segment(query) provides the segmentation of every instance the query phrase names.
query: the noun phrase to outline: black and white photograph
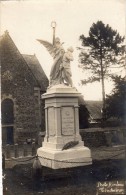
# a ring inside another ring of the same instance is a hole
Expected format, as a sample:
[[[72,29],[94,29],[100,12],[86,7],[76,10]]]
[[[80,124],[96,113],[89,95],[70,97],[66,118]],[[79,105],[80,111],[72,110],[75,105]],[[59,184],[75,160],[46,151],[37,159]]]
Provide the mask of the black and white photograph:
[[[126,42],[125,38],[126,32],[126,0],[14,0],[0,0],[0,54],[1,76],[1,125],[0,142],[1,148],[0,153],[1,157],[0,180],[0,194],[5,195],[117,195],[126,195]]]

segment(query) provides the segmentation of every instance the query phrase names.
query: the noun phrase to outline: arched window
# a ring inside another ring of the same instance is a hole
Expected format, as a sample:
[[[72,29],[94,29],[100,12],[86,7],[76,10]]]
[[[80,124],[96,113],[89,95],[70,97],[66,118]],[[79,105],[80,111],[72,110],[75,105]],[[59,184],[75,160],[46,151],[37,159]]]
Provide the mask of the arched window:
[[[2,119],[2,125],[7,125],[15,123],[14,122],[14,104],[12,100],[7,98],[8,99],[3,100],[2,103],[1,109]]]
[[[4,100],[3,99],[1,107],[2,123],[2,142],[3,146],[5,144],[13,144],[13,136],[14,138],[13,133],[14,117],[14,104],[12,100],[8,98]]]

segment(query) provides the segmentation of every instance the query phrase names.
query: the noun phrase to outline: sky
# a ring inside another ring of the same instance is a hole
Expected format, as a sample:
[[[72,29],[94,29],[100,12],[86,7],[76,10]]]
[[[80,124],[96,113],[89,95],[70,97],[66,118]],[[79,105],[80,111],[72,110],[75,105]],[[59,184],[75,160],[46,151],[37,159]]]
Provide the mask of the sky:
[[[35,39],[42,39],[47,41],[52,42],[53,30],[52,32],[51,22],[56,20],[56,37],[59,37],[64,44],[65,51],[71,45],[74,49],[74,60],[71,64],[72,73],[72,77],[74,84],[77,88],[83,95],[85,100],[101,100],[102,98],[101,83],[96,82],[96,83],[83,86],[80,85],[80,80],[86,77],[86,73],[81,71],[83,70],[78,67],[78,58],[79,52],[76,48],[82,45],[79,40],[79,36],[83,34],[86,36],[88,36],[89,29],[93,23],[95,23],[99,20],[106,24],[109,24],[113,29],[118,31],[122,37],[125,35],[125,22],[126,0],[44,0],[40,1],[38,0],[34,1],[30,0],[21,1],[1,1],[0,6],[0,14],[1,24],[0,33],[3,34],[7,29],[11,37],[22,54],[36,54],[38,59],[48,78],[53,60],[48,51]],[[113,86],[110,81],[105,81],[106,94],[110,93]]]

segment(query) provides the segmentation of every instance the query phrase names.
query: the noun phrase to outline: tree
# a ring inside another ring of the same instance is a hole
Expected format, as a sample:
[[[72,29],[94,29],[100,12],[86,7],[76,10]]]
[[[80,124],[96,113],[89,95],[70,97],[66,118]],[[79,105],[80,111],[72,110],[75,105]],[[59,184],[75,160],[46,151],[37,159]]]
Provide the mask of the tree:
[[[86,106],[84,104],[80,104],[79,107],[79,128],[82,129],[90,127],[89,126],[89,119],[90,115],[88,110]]]
[[[110,95],[107,95],[106,102],[106,115],[108,118],[113,117],[115,117],[122,120],[124,122],[125,122],[126,112],[126,80],[125,78],[121,78],[121,76],[113,76],[112,78],[115,84],[115,86]]]
[[[83,69],[85,71],[89,71],[90,75],[92,75],[87,78],[82,80],[82,84],[92,83],[93,82],[97,81],[101,81],[102,87],[103,110],[104,111],[105,110],[105,92],[104,79],[110,76],[111,68],[114,66],[120,65],[121,62],[122,64],[122,57],[124,50],[124,46],[120,44],[122,44],[124,40],[124,37],[121,37],[117,31],[112,29],[108,24],[106,25],[101,21],[96,22],[98,23],[93,23],[89,31],[89,35],[90,36],[86,37],[83,35],[79,36],[82,43],[83,48],[79,48],[81,51],[79,55],[79,59],[80,63],[79,67]],[[104,112],[103,111],[103,118],[104,116]]]

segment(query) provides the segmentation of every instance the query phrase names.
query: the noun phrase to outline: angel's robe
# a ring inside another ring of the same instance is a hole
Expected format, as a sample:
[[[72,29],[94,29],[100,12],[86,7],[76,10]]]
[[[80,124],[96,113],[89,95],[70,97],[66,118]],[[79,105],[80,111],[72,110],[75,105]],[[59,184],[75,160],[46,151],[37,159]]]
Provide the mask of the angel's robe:
[[[56,58],[55,56],[54,62],[51,69],[50,74],[50,85],[52,86],[57,84],[61,84],[62,80],[62,75],[60,65],[61,67],[62,63],[63,56],[65,52],[62,46],[60,46],[60,47],[57,51]]]
[[[72,74],[70,65],[70,61],[73,61],[73,57],[72,52],[68,51],[64,54],[62,61],[63,61],[62,67],[63,65],[62,74],[62,78],[66,81],[68,85],[73,86],[73,83],[71,78]]]

